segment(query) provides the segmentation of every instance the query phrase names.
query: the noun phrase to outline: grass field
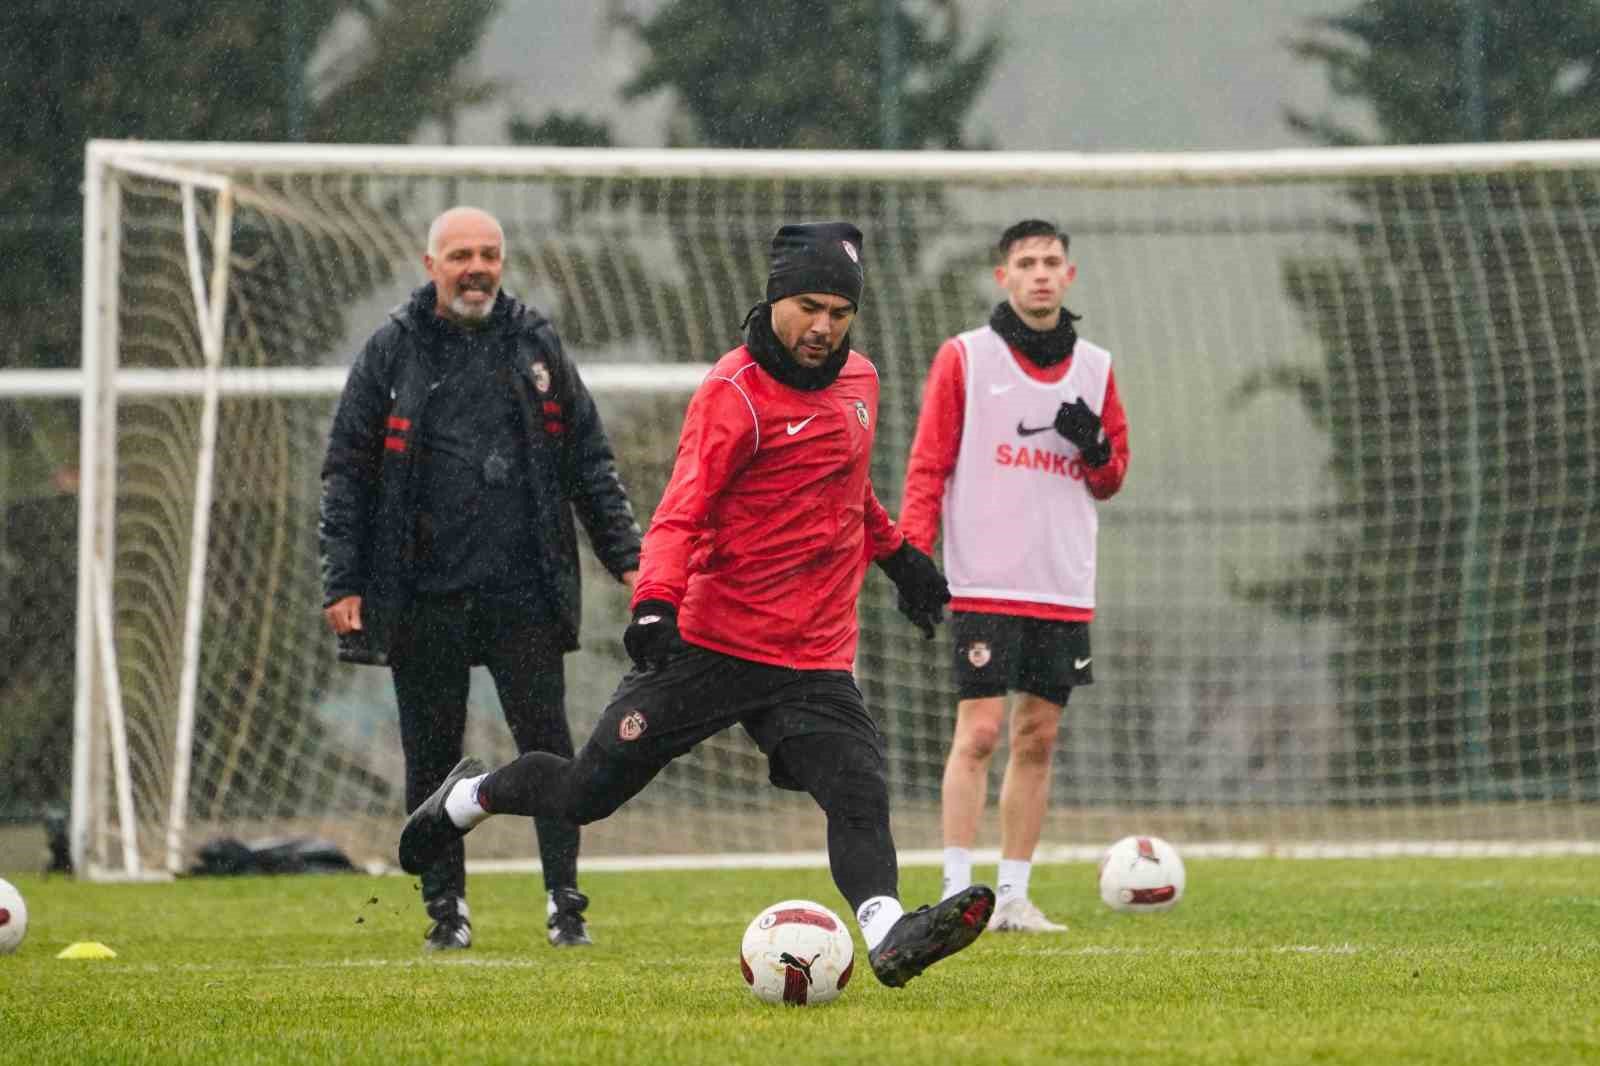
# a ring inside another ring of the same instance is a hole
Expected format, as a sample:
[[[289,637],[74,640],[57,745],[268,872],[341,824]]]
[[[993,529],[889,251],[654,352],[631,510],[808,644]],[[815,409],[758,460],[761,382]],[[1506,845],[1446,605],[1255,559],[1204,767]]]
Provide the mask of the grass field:
[[[1191,861],[1186,899],[1169,915],[1119,916],[1097,902],[1089,864],[1046,865],[1035,872],[1034,898],[1072,930],[1061,936],[990,935],[899,991],[878,986],[863,965],[839,1002],[817,1009],[769,1008],[746,992],[737,965],[744,924],[768,902],[800,895],[843,910],[825,870],[589,874],[594,948],[560,953],[545,946],[536,877],[481,874],[470,885],[477,943],[471,951],[438,958],[419,951],[424,920],[408,879],[359,875],[107,886],[11,875],[31,905],[30,934],[16,955],[0,957],[0,1062],[9,1063],[635,1063],[1084,1063],[1553,1064],[1600,1063],[1600,858]],[[75,940],[101,940],[119,953],[112,961],[62,961],[54,955]],[[917,867],[902,874],[907,902],[924,902],[937,888],[936,870]]]

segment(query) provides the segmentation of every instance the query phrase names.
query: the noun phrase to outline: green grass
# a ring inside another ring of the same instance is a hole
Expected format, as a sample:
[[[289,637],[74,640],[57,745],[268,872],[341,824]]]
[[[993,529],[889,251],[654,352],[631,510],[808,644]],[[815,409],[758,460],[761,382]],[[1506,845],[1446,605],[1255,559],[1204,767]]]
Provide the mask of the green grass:
[[[0,1063],[537,1063],[985,1063],[1441,1063],[1600,1063],[1600,858],[1511,860],[1191,861],[1187,898],[1169,915],[1121,917],[1099,905],[1088,864],[1040,867],[1033,896],[1072,930],[1061,936],[990,935],[899,991],[878,986],[864,966],[836,1004],[801,1010],[759,1004],[740,979],[736,952],[745,923],[769,902],[799,895],[844,909],[824,870],[588,875],[595,948],[561,953],[544,946],[538,880],[520,875],[478,876],[470,882],[477,945],[444,959],[420,953],[424,920],[408,878],[353,876],[185,881],[173,884],[101,885],[11,876],[31,904],[30,934],[17,954],[0,958]],[[75,940],[101,940],[119,953],[108,961],[57,961],[56,952]],[[907,901],[922,902],[937,889],[937,871],[915,867],[902,875]]]

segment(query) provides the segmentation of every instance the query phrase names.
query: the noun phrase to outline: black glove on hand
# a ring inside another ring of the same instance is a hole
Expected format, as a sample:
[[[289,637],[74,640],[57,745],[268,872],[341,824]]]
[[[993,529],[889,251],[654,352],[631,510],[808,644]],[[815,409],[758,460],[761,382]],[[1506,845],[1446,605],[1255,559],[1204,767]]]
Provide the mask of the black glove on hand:
[[[934,636],[934,627],[943,621],[943,606],[951,600],[948,583],[931,558],[906,540],[894,553],[877,562],[898,589],[898,609],[931,640]]]
[[[1102,420],[1081,397],[1071,403],[1063,402],[1055,416],[1054,427],[1061,436],[1077,447],[1086,465],[1092,468],[1103,466],[1111,457],[1110,440],[1101,438]]]
[[[634,609],[633,617],[624,634],[623,641],[628,654],[639,669],[648,669],[664,661],[685,646],[678,631],[676,609],[669,602],[658,600],[641,601]]]

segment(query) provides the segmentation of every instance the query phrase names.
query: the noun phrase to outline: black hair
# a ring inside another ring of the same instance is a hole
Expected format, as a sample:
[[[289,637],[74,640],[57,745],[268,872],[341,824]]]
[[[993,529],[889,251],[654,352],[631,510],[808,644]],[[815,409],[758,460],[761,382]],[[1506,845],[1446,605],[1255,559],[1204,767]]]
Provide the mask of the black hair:
[[[1061,241],[1065,253],[1070,247],[1070,239],[1068,234],[1050,222],[1038,219],[1025,219],[1010,226],[1001,235],[995,247],[996,262],[1003,265],[1008,259],[1010,251],[1015,244],[1023,240],[1036,237],[1055,238]]]

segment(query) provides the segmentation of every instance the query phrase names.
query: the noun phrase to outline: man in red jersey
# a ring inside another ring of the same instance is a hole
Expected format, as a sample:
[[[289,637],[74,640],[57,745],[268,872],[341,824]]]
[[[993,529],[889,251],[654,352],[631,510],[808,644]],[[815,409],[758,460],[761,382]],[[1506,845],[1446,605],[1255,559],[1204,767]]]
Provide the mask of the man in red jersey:
[[[943,558],[953,594],[954,668],[959,698],[954,736],[943,777],[944,893],[959,894],[972,882],[971,851],[986,800],[989,765],[1006,719],[1008,693],[1018,694],[1010,719],[1009,754],[1000,793],[1001,850],[995,930],[1056,933],[1066,928],[1048,919],[1030,899],[1027,886],[1048,800],[1052,760],[1061,714],[1073,687],[1092,683],[1089,625],[1094,613],[1098,502],[1111,498],[1123,484],[1129,458],[1126,420],[1106,351],[1078,337],[1063,299],[1077,272],[1068,258],[1069,237],[1047,221],[1025,220],[1007,229],[998,242],[995,278],[1006,294],[985,325],[947,340],[935,355],[907,470],[900,527],[909,541],[930,554],[943,516]],[[993,515],[1007,515],[1004,527],[995,526]]]
[[[745,343],[720,358],[689,403],[669,484],[646,534],[625,644],[637,667],[623,679],[588,741],[574,759],[532,753],[489,773],[477,759],[465,758],[404,826],[398,851],[403,869],[416,870],[490,814],[561,817],[583,824],[611,815],[676,757],[738,722],[767,756],[774,786],[809,792],[826,814],[830,864],[837,887],[856,913],[875,975],[886,985],[899,986],[975,939],[988,922],[995,896],[986,886],[971,886],[933,907],[905,913],[897,897],[897,858],[890,830],[883,736],[867,712],[852,673],[857,641],[856,603],[869,561],[876,561],[897,586],[903,611],[931,637],[950,591],[929,556],[905,541],[874,494],[868,471],[878,412],[878,377],[872,364],[848,345],[863,286],[861,231],[846,222],[783,225],[773,240],[767,298],[747,315]]]

